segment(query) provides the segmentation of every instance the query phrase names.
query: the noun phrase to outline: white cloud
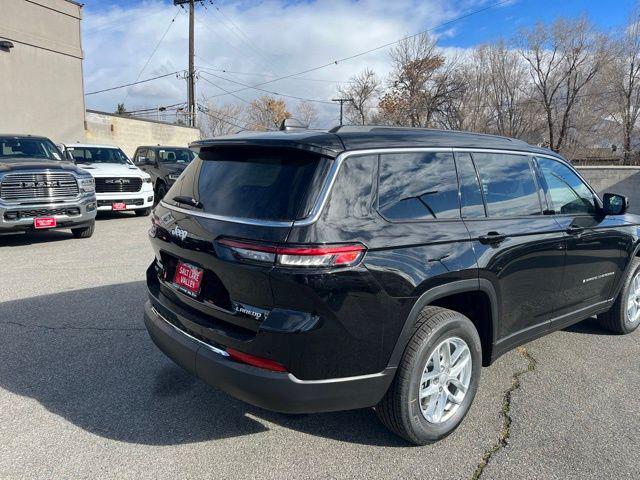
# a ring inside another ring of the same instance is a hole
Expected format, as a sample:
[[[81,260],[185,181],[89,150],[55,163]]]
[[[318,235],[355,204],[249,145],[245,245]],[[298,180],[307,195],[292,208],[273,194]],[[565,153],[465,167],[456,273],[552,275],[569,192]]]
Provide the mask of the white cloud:
[[[223,16],[211,4],[197,9],[196,38],[196,66],[254,73],[250,75],[214,72],[220,76],[244,83],[253,84],[278,76],[297,72],[363,51],[437,25],[470,10],[487,4],[487,0],[467,0],[459,2],[445,2],[434,0],[328,0],[294,3],[284,0],[267,0],[258,2],[229,2],[222,5]],[[169,1],[149,0],[131,6],[97,10],[86,7],[83,28],[85,91],[89,92],[134,81],[179,7],[175,7]],[[336,84],[328,81],[345,80],[366,67],[372,68],[383,77],[390,69],[388,49],[382,49],[364,56],[303,75],[318,81],[288,79],[265,85],[265,89],[302,97],[329,100],[336,95]],[[126,105],[129,110],[177,103],[186,100],[186,81],[170,76],[166,78],[132,87],[87,97],[87,107],[111,111],[126,98]],[[186,68],[188,45],[188,16],[181,10],[161,45],[142,75],[143,79]],[[333,125],[337,122],[338,106],[317,104],[323,126]],[[223,92],[201,79],[197,84],[198,98],[209,97]],[[209,80],[230,91],[243,87],[230,82],[206,76]],[[263,93],[247,89],[236,94],[249,101]],[[227,94],[216,99],[222,103],[238,101]],[[454,26],[448,26],[442,35],[455,36]],[[290,110],[294,110],[296,101],[288,99]],[[229,19],[243,32],[238,32]]]

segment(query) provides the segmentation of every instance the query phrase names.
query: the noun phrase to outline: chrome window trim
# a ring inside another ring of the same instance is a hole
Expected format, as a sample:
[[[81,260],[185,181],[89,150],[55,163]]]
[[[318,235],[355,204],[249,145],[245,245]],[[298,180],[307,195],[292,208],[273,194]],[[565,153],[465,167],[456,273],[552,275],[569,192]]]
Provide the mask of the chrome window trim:
[[[204,218],[214,220],[235,223],[259,226],[289,228],[293,225],[293,221],[273,221],[236,217],[219,215],[191,210],[168,204],[162,199],[159,204],[172,211],[187,214],[194,217]]]
[[[379,155],[385,153],[404,153],[437,152],[470,152],[495,153],[545,157],[562,162],[562,158],[553,155],[528,151],[458,147],[398,147],[394,148],[380,148],[353,150],[340,153],[333,161],[316,202],[308,216],[302,219],[291,221],[274,221],[228,216],[218,215],[203,212],[199,212],[168,204],[163,199],[159,204],[170,210],[192,216],[227,222],[258,226],[287,228],[312,225],[318,220],[327,202],[342,165],[347,158],[354,156]]]

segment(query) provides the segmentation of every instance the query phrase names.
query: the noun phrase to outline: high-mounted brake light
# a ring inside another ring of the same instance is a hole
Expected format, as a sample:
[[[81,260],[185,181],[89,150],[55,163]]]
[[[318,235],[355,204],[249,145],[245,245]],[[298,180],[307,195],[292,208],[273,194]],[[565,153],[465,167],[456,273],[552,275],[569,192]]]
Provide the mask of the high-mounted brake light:
[[[357,264],[363,256],[366,250],[362,244],[335,245],[308,245],[280,246],[228,239],[220,239],[218,243],[231,249],[237,257],[244,260],[268,263],[289,267],[318,267],[351,266]]]
[[[226,351],[229,355],[229,357],[237,361],[256,367],[278,372],[287,372],[286,368],[281,364],[272,360],[267,359],[249,354],[238,351],[232,348],[227,348]]]

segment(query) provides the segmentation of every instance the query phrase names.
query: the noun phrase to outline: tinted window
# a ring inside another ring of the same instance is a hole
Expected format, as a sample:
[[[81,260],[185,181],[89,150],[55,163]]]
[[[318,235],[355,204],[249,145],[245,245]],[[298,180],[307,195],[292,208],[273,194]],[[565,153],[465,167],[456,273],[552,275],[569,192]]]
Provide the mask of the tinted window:
[[[149,162],[155,162],[156,160],[156,153],[154,149],[148,149],[146,153],[146,157]]]
[[[127,164],[128,160],[125,154],[120,149],[92,147],[67,147],[67,150],[78,163],[110,163]]]
[[[536,185],[528,157],[523,155],[496,154],[482,153],[473,153],[473,159],[477,168],[481,183],[482,191],[486,202],[487,214],[491,216],[514,216],[537,215],[541,214],[541,206]]]
[[[145,149],[141,149],[137,151],[134,160],[135,162],[139,162],[143,161],[141,159],[146,156],[146,151]]]
[[[169,199],[174,195],[189,195],[198,199],[204,206],[204,211],[218,215],[275,221],[292,220],[307,216],[317,197],[331,161],[315,154],[295,150],[239,148],[219,148],[215,149],[202,149],[198,158],[191,163],[167,195]]]
[[[26,158],[36,158],[54,160],[59,161],[63,159],[61,154],[57,147],[48,139],[38,138],[4,137],[0,137],[0,160],[4,161],[13,160],[20,160]]]
[[[593,194],[590,190],[572,169],[560,162],[545,158],[538,158],[537,161],[541,172],[546,182],[550,203],[549,207],[555,214],[592,214],[596,212]]]
[[[178,163],[188,163],[192,161],[195,156],[194,152],[188,149],[184,148],[160,148],[158,151],[159,162]]]
[[[478,178],[470,153],[456,153],[456,164],[460,185],[460,192],[461,210],[463,218],[470,218],[485,217],[486,215]]]
[[[378,205],[380,213],[389,220],[425,220],[439,218],[459,218],[458,185],[453,157],[452,153],[438,152],[417,153],[387,154],[380,155],[380,164]]]

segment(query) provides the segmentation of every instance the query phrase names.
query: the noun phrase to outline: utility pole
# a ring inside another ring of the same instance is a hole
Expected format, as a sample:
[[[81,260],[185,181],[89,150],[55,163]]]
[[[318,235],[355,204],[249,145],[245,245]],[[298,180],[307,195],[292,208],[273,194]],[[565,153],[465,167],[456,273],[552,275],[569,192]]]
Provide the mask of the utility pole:
[[[195,10],[195,3],[202,0],[173,0],[174,5],[178,6],[182,6],[185,4],[189,4],[189,64],[187,77],[188,85],[188,104],[189,126],[196,127],[196,105],[195,82],[194,55],[194,32]]]
[[[332,99],[333,102],[339,102],[340,106],[340,118],[339,125],[342,126],[343,124],[343,104],[346,102],[351,102],[354,100],[350,98],[338,98],[336,99]]]

